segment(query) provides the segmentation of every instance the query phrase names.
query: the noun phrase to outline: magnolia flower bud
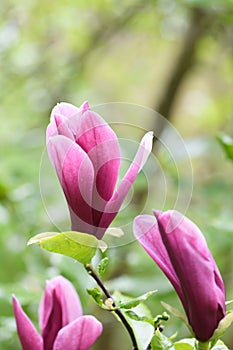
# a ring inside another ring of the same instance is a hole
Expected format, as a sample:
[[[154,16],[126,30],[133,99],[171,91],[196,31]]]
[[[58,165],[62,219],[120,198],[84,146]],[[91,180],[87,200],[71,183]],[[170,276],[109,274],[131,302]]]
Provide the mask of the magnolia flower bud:
[[[182,303],[190,325],[197,340],[204,342],[209,340],[213,334],[219,323],[224,317],[226,312],[225,305],[225,290],[223,281],[215,262],[209,250],[204,237],[198,227],[191,221],[180,213],[172,210],[165,212],[154,211],[154,216],[146,215],[142,215],[135,218],[134,225],[134,233],[139,242],[160,268],[171,282],[177,293]]]
[[[76,350],[87,350],[91,347],[102,332],[102,325],[94,316],[83,316],[79,298],[74,288],[70,282],[61,276],[59,276],[47,282],[44,294],[42,298],[39,310],[39,320],[41,331],[41,336],[22,309],[17,299],[13,296],[13,305],[16,321],[18,333],[23,350],[59,350],[63,349]]]
[[[114,132],[106,122],[97,114],[91,111],[87,102],[86,102],[79,108],[67,103],[60,103],[52,110],[50,122],[47,129],[47,148],[50,160],[56,171],[69,207],[73,230],[92,234],[100,239],[117,214],[122,203],[136,178],[137,175],[144,165],[151,151],[153,134],[150,132],[143,137],[136,155],[129,169],[120,183],[115,192],[114,191],[118,176],[121,159],[119,143],[117,138]]]

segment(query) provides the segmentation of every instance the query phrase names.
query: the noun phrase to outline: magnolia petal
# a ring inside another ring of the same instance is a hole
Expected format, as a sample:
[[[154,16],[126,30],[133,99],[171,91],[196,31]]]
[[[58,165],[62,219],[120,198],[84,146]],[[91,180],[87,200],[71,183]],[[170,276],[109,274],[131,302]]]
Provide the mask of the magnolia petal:
[[[139,166],[139,171],[141,171],[141,170],[145,164],[152,150],[153,142],[153,138],[154,136],[152,130],[144,135],[140,143],[140,146],[133,162]]]
[[[97,114],[89,110],[85,111],[80,119],[78,130],[76,130],[76,141],[88,155],[93,165],[95,173],[95,186],[93,190],[93,203],[92,201],[93,208],[94,222],[96,227],[98,226],[100,218],[108,200],[111,198],[117,181],[120,164],[120,150],[118,140],[114,132],[106,122]]]
[[[63,327],[78,317],[82,316],[82,309],[80,301],[78,296],[72,284],[68,280],[61,276],[58,276],[46,282],[45,291],[40,304],[39,311],[39,321],[41,329],[48,323],[51,312],[54,305],[53,302],[53,292],[56,291],[56,295],[58,299],[61,306],[62,314],[62,327]]]
[[[161,269],[170,281],[180,297],[180,298],[184,304],[185,300],[179,280],[173,267],[168,254],[162,240],[159,230],[156,218],[150,215],[139,215],[134,220],[133,227],[133,231],[136,238],[145,250],[151,257]]]
[[[24,312],[21,307],[16,297],[13,296],[13,307],[16,321],[18,334],[19,336],[22,347],[23,350],[43,350],[43,345],[42,338],[38,333],[36,329],[28,317]]]
[[[72,231],[94,234],[95,236],[96,227],[93,225],[91,220],[91,224],[89,224],[80,218],[79,212],[78,215],[75,213],[74,212],[70,206],[69,207],[70,217],[71,221],[71,225]]]
[[[139,147],[135,157],[132,163],[124,177],[120,183],[116,191],[109,202],[107,204],[104,210],[104,214],[103,214],[99,224],[100,229],[99,229],[97,233],[97,237],[101,238],[103,235],[103,231],[101,228],[107,228],[113,220],[120,208],[124,200],[130,189],[138,174],[142,168],[145,164],[152,149],[153,133],[149,131],[142,139]]]
[[[57,122],[56,124],[55,118],[56,116],[59,117],[64,120],[70,117],[79,112],[79,108],[72,105],[68,103],[58,103],[52,110],[50,119],[50,123],[47,128],[46,135],[46,143],[48,143],[50,138],[51,137],[57,135],[58,135]]]
[[[47,322],[43,322],[42,325],[41,331],[44,345],[44,350],[51,350],[53,349],[53,345],[56,338],[58,332],[62,327],[62,309],[59,298],[57,295],[56,290],[52,289],[51,291],[51,295],[50,297],[46,295],[46,299],[50,298],[50,308],[49,310],[45,310],[46,314],[47,318]],[[47,299],[45,303],[46,304],[48,305]]]
[[[225,292],[224,285],[219,272],[202,234],[198,227],[192,222],[181,214],[175,211],[168,211],[157,216],[159,229],[163,242],[171,261],[173,267],[180,282],[186,302],[184,306],[188,319],[197,339],[203,342],[207,341],[211,337],[219,322],[225,316]]]
[[[44,327],[45,328],[49,321],[50,315],[52,311],[53,305],[53,290],[50,285],[48,281],[46,281],[46,286],[45,291],[42,297],[39,308],[39,325],[41,330],[43,331]]]
[[[68,137],[73,139],[73,135],[71,138],[72,132],[73,131],[69,129],[67,121],[71,118],[76,115],[81,115],[81,113],[90,108],[87,101],[85,101],[79,108],[69,103],[64,102],[60,103],[57,104],[52,110],[50,119],[50,123],[47,128],[46,135],[46,139],[48,144],[50,137],[60,134],[61,134]],[[60,121],[63,120],[63,123],[59,123],[59,125],[57,124],[56,120],[60,119]],[[59,127],[60,125],[60,130],[58,130],[58,125]]]
[[[72,140],[73,141],[75,141],[75,138],[73,134],[68,125],[68,119],[61,119],[59,123],[57,121],[57,116],[55,116],[55,121],[57,125],[57,131],[59,135],[62,135]]]
[[[82,112],[86,112],[85,111],[90,109],[90,107],[88,101],[84,101],[82,105],[81,104],[80,109]]]
[[[71,322],[82,315],[82,307],[80,301],[80,300],[75,289],[71,283],[65,278],[61,276],[58,276],[51,280],[51,282],[53,285],[54,289],[56,289],[58,297],[60,298],[62,309],[62,324],[63,326]]]
[[[49,350],[53,349],[53,345],[59,331],[61,329],[69,323],[81,315],[82,315],[82,311],[80,302],[78,297],[73,287],[70,282],[61,276],[58,276],[51,280],[47,281],[45,291],[40,304],[39,313],[39,321],[41,328],[42,335],[44,343],[44,350]]]
[[[75,115],[79,113],[84,108],[79,108],[69,103],[63,102],[59,103],[53,108],[51,115],[51,119],[53,119],[56,114],[63,116],[67,118],[71,118]]]
[[[82,316],[66,326],[60,330],[54,343],[53,350],[62,350],[66,349],[73,350],[88,350],[95,342],[102,332],[102,325],[95,317],[91,316]]]
[[[46,144],[48,143],[51,137],[58,135],[58,133],[57,126],[55,120],[51,120],[51,121],[48,126],[46,130]]]
[[[92,213],[92,194],[94,179],[94,172],[92,164],[87,155],[79,145],[67,138],[61,135],[59,135],[51,138],[47,146],[49,156],[52,163],[55,168],[68,203],[73,212],[83,221],[82,227],[71,227],[73,229],[89,233],[94,233],[87,230],[90,226],[85,227],[85,223],[91,225],[93,224]]]

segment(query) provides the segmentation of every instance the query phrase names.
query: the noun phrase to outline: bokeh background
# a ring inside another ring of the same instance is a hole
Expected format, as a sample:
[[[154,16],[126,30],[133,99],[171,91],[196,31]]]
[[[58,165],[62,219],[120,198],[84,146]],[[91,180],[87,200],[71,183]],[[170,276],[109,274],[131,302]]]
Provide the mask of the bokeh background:
[[[33,321],[37,325],[37,308],[46,280],[61,273],[71,280],[79,292],[85,313],[92,313],[103,322],[105,331],[93,348],[99,350],[130,349],[130,342],[123,328],[112,315],[99,309],[86,293],[86,288],[94,285],[81,266],[70,259],[47,253],[36,247],[27,247],[26,243],[31,236],[39,232],[56,230],[69,225],[65,212],[64,201],[61,194],[54,190],[57,180],[44,155],[41,161],[45,146],[45,132],[51,109],[57,102],[65,101],[78,105],[88,99],[90,105],[108,104],[105,113],[113,123],[123,119],[119,114],[123,111],[125,123],[134,124],[133,106],[137,105],[138,115],[145,113],[144,105],[158,112],[176,128],[184,142],[184,148],[189,153],[189,157],[175,157],[175,164],[172,159],[177,150],[177,144],[167,152],[157,143],[154,148],[154,156],[136,182],[126,210],[122,211],[115,221],[114,225],[132,224],[133,217],[141,212],[151,213],[151,208],[166,209],[173,207],[179,190],[183,199],[180,209],[187,210],[186,215],[200,226],[214,255],[225,282],[228,300],[233,299],[233,163],[225,155],[216,138],[220,131],[233,135],[233,114],[232,110],[233,90],[233,0],[133,0],[129,1],[101,0],[79,1],[15,0],[1,0],[0,35],[1,92],[0,97],[0,232],[0,349],[9,350],[20,349],[12,313],[11,298],[12,293],[16,294]],[[105,278],[110,289],[117,289],[134,297],[155,288],[160,291],[146,303],[154,315],[163,311],[160,300],[182,309],[171,286],[153,262],[136,242],[122,244],[113,237],[114,243],[108,253],[111,259]],[[172,316],[163,331],[169,336],[178,331],[178,339],[189,334],[187,329]],[[165,129],[150,112],[141,122],[146,121],[145,129],[155,131],[156,135],[162,135]],[[141,134],[132,128],[129,134],[123,124],[114,128],[119,135],[139,142]],[[166,180],[165,201],[161,201],[161,186],[153,166],[157,161],[160,165],[161,172]],[[233,349],[233,333],[231,328],[224,337],[229,348]],[[122,102],[119,108],[114,108],[112,115],[110,102]],[[122,153],[127,152],[128,145],[122,142]],[[148,182],[151,186],[148,197]],[[191,161],[193,173],[189,171]],[[101,106],[95,109],[101,112]]]

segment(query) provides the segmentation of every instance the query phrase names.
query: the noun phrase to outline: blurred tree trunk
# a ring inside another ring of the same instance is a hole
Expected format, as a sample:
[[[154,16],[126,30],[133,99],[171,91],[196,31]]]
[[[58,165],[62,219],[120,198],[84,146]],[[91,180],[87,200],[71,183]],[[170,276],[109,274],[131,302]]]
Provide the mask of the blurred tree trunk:
[[[70,69],[69,73],[66,78],[67,83],[72,76],[73,80],[77,79],[78,80],[82,74],[85,74],[86,65],[89,55],[91,55],[95,49],[99,47],[107,42],[115,35],[116,35],[125,28],[136,15],[145,9],[150,6],[150,2],[146,2],[143,0],[138,0],[133,4],[129,6],[119,15],[115,15],[108,17],[102,22],[99,25],[94,31],[89,33],[89,41],[86,46],[82,52],[76,52],[72,55],[70,55],[67,65]],[[59,86],[55,92],[54,97],[54,101],[58,101],[61,95],[64,101],[66,93],[65,87],[69,85],[64,82],[63,86]]]
[[[170,75],[168,82],[161,99],[159,103],[152,107],[166,119],[164,120],[156,120],[154,125],[152,129],[155,131],[155,135],[159,136],[163,130],[166,124],[166,120],[170,120],[172,116],[172,109],[175,101],[176,95],[182,82],[186,75],[194,65],[196,61],[196,49],[197,45],[200,40],[208,30],[212,20],[209,13],[207,14],[204,9],[195,7],[191,9],[191,17],[189,27],[184,37],[182,48],[175,65],[173,70]]]

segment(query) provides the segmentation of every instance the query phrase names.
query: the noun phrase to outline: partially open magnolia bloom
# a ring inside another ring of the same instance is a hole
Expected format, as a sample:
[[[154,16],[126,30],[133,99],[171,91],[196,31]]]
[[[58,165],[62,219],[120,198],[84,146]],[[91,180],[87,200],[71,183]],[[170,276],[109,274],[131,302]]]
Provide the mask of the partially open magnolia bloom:
[[[83,316],[79,298],[74,288],[70,282],[61,276],[59,276],[47,282],[44,294],[42,298],[39,310],[39,322],[41,330],[41,336],[22,309],[17,299],[13,296],[13,305],[16,321],[18,333],[23,350],[62,350],[66,349],[73,350],[88,350],[95,342],[102,332],[102,325],[94,316]]]
[[[218,325],[220,320],[224,318],[226,312],[225,305],[225,290],[223,281],[215,262],[209,250],[204,237],[199,229],[194,223],[177,211],[170,211],[164,212],[154,211],[154,216],[146,215],[142,215],[135,218],[134,225],[134,233],[137,239],[146,251],[161,269],[171,282],[177,293],[183,305],[190,325],[197,340],[204,342],[210,339]]]
[[[47,148],[50,160],[56,171],[68,204],[70,212],[72,225],[73,230],[92,234],[101,239],[106,230],[111,223],[118,212],[122,203],[136,178],[137,175],[144,165],[151,151],[153,134],[150,132],[143,137],[136,155],[129,169],[115,191],[114,189],[117,181],[121,159],[119,143],[117,138],[114,132],[106,122],[97,114],[90,110],[88,103],[86,102],[79,108],[67,103],[60,103],[53,108],[51,115],[50,123],[47,129]]]

